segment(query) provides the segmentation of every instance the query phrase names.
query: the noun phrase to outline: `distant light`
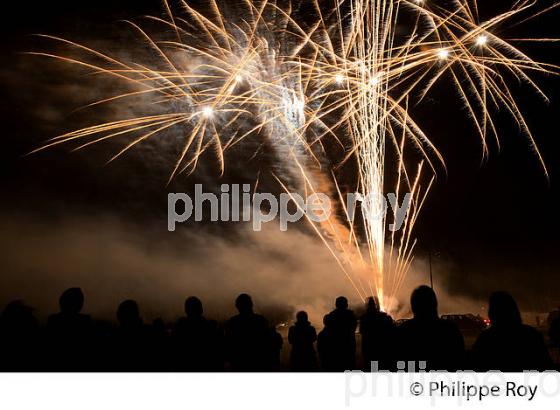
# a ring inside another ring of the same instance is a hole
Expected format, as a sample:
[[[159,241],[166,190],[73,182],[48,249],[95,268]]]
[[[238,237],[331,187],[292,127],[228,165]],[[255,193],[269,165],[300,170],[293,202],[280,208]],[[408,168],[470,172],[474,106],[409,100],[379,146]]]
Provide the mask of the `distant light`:
[[[416,2],[414,3],[421,4],[425,1],[423,0],[413,0]]]
[[[488,40],[488,37],[485,35],[479,35],[476,40],[476,44],[479,46],[483,46],[487,44]]]
[[[335,77],[335,82],[338,84],[342,84],[344,81],[344,76],[340,74],[337,74]]]
[[[444,60],[448,58],[450,53],[448,49],[442,48],[437,51],[437,55],[440,60]]]
[[[214,111],[212,107],[207,106],[202,109],[202,113],[205,118],[212,118],[214,114]]]
[[[242,76],[238,74],[238,75],[235,76],[235,82],[238,83],[242,82],[243,81],[243,77]]]

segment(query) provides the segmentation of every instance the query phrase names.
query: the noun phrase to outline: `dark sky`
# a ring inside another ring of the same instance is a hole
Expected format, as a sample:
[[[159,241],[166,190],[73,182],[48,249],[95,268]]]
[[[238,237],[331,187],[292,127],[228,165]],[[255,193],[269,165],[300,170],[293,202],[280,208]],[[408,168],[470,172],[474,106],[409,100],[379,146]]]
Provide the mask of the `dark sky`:
[[[481,163],[481,146],[459,103],[450,98],[448,85],[438,86],[429,100],[416,110],[418,120],[443,153],[447,163],[447,175],[442,171],[417,225],[418,255],[422,259],[430,249],[435,254],[436,284],[446,288],[453,294],[484,297],[488,291],[497,287],[513,290],[526,307],[545,310],[560,302],[560,276],[558,270],[560,183],[559,139],[557,126],[560,115],[560,79],[537,76],[537,80],[551,99],[548,105],[522,87],[513,86],[551,175],[547,180],[527,141],[503,113],[496,116],[502,144],[500,151],[491,143],[489,159]],[[83,0],[71,2],[30,0],[25,2],[12,2],[10,11],[4,9],[1,42],[0,78],[2,95],[1,208],[5,216],[63,222],[69,214],[96,217],[109,214],[145,227],[154,225],[161,229],[160,219],[165,216],[166,191],[193,183],[182,179],[169,189],[165,187],[166,170],[145,162],[142,156],[133,154],[109,167],[101,166],[108,155],[106,148],[95,148],[87,152],[69,154],[67,149],[57,149],[40,155],[22,158],[25,153],[47,138],[73,128],[72,101],[62,101],[49,95],[54,88],[65,89],[71,76],[56,77],[54,66],[42,60],[18,53],[43,47],[30,33],[47,33],[86,39],[111,38],[117,20],[145,14],[161,14],[159,1],[136,1]],[[510,37],[560,37],[560,9],[506,32]],[[523,46],[530,56],[560,65],[560,43],[529,44]],[[251,170],[244,177],[252,176],[262,167],[254,162],[247,165]],[[438,278],[438,268],[444,266],[445,274]],[[3,235],[13,235],[12,231],[2,230]],[[212,167],[201,172],[212,175]],[[146,228],[146,235],[154,234]]]

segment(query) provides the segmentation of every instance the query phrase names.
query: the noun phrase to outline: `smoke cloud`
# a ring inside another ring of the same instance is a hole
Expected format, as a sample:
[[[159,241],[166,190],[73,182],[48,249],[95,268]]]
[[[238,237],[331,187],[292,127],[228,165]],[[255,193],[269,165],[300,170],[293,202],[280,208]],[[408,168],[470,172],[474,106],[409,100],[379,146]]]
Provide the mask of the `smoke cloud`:
[[[59,293],[68,287],[80,286],[86,295],[85,311],[99,318],[112,320],[119,301],[130,298],[139,301],[145,320],[161,317],[170,322],[182,314],[182,307],[186,297],[196,295],[203,300],[207,316],[223,320],[235,313],[234,300],[239,293],[246,292],[253,296],[257,311],[266,314],[274,324],[291,319],[297,310],[306,310],[315,325],[321,327],[322,316],[333,308],[335,296],[346,295],[353,306],[360,307],[361,300],[324,245],[316,238],[295,228],[282,233],[274,223],[264,225],[261,232],[250,231],[250,224],[240,225],[235,234],[227,236],[215,234],[205,227],[167,232],[164,224],[143,226],[118,220],[114,216],[96,217],[74,216],[54,222],[21,215],[3,216],[1,223],[0,247],[3,251],[4,273],[0,278],[0,305],[19,298],[36,308],[37,315],[41,318],[56,310]],[[413,265],[406,282],[398,296],[398,309],[393,314],[397,317],[410,317],[408,299],[411,289],[428,281],[425,261],[418,260]],[[439,289],[441,313],[479,312],[481,303],[463,298],[451,297]]]

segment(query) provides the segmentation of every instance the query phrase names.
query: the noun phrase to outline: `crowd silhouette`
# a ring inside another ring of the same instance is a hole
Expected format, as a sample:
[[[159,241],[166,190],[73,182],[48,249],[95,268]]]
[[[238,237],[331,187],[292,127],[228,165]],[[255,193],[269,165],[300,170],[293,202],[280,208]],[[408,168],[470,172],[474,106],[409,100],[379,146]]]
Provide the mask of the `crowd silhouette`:
[[[287,369],[300,372],[326,371],[333,372],[361,369],[366,371],[385,370],[444,370],[511,371],[555,369],[543,337],[536,329],[522,323],[520,311],[513,297],[505,292],[495,292],[490,296],[488,310],[491,325],[480,333],[471,350],[466,350],[462,334],[453,322],[439,318],[437,296],[430,287],[420,286],[411,293],[410,304],[413,318],[397,325],[389,315],[381,311],[375,297],[368,297],[364,313],[359,317],[351,310],[345,297],[336,298],[334,309],[323,317],[323,327],[319,333],[310,322],[306,312],[300,310],[288,332],[286,345],[283,337],[265,317],[255,312],[251,296],[241,293],[234,302],[238,313],[222,325],[205,317],[202,300],[194,296],[187,298],[184,307],[185,315],[169,327],[159,318],[148,324],[144,322],[137,301],[125,300],[117,307],[116,324],[95,320],[83,313],[84,295],[80,288],[69,288],[59,298],[59,312],[49,316],[45,328],[40,326],[31,307],[18,300],[8,303],[0,317],[0,371],[246,371],[267,372]],[[551,322],[549,337],[552,346],[560,348],[560,315]],[[283,348],[290,351],[288,363],[282,367],[281,354]],[[403,363],[416,363],[414,368],[404,368]],[[361,346],[361,355],[357,355],[357,346]]]

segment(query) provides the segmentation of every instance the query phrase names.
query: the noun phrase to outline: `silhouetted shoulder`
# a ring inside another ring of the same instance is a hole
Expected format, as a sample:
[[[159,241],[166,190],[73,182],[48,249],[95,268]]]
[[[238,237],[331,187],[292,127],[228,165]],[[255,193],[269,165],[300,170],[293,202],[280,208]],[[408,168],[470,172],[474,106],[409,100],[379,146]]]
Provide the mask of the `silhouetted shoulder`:
[[[47,328],[50,328],[52,330],[68,330],[77,331],[85,329],[89,329],[93,325],[93,321],[90,315],[82,314],[77,314],[70,316],[63,313],[57,313],[49,316],[47,323]],[[67,327],[71,327],[71,329],[66,329]]]
[[[269,322],[268,321],[265,317],[259,314],[254,314],[254,318],[255,322],[256,322],[263,325],[268,327]]]
[[[544,345],[544,339],[542,334],[535,328],[529,325],[523,324],[522,327],[522,331],[528,338],[532,339],[536,342],[542,342]]]
[[[226,323],[226,328],[230,328],[238,326],[248,322],[252,324],[250,325],[261,327],[268,327],[268,320],[261,315],[253,313],[249,315],[243,314],[238,314],[230,318]]]

